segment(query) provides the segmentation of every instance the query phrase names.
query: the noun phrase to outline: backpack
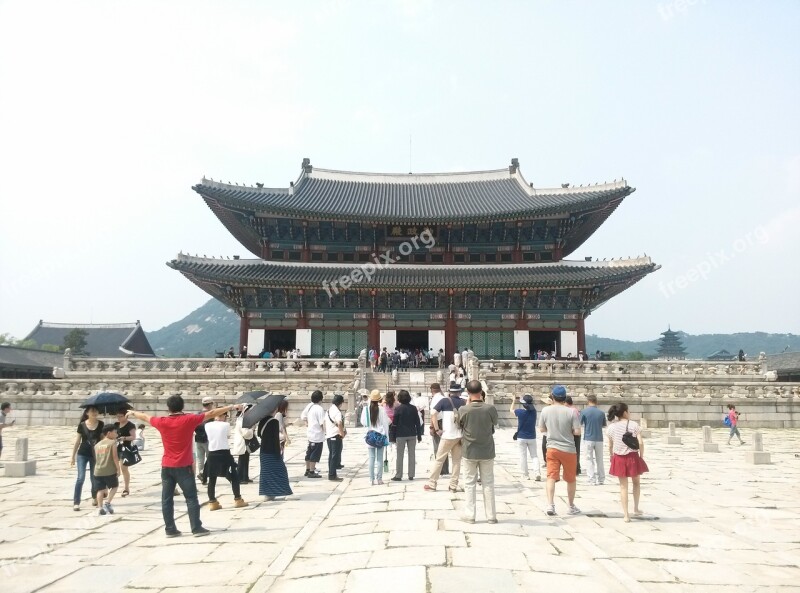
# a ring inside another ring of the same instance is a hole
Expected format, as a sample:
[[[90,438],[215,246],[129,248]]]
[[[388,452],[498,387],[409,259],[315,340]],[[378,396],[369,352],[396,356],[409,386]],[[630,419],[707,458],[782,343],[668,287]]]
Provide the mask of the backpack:
[[[731,426],[731,421],[729,416],[727,415],[725,415],[723,419],[723,422],[724,426],[729,427]]]

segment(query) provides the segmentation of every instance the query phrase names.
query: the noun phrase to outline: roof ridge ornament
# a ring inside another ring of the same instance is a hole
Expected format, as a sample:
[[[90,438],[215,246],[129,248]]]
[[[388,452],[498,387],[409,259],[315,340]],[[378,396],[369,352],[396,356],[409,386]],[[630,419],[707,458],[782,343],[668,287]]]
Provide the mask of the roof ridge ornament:
[[[302,169],[304,173],[309,174],[313,172],[313,167],[311,164],[310,158],[304,158],[302,161]]]
[[[509,167],[509,173],[513,175],[514,174],[518,172],[519,168],[519,159],[515,157],[511,159],[511,164]]]

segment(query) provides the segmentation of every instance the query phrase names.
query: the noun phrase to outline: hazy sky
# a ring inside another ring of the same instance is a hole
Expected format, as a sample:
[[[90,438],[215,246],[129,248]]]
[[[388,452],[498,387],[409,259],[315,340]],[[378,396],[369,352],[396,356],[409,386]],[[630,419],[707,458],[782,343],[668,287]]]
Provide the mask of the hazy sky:
[[[283,187],[298,176],[304,156],[321,168],[385,172],[431,172],[497,169],[518,156],[525,178],[539,187],[610,181],[624,176],[637,190],[572,258],[649,255],[663,268],[599,309],[587,319],[587,333],[626,339],[654,339],[668,325],[692,333],[756,331],[799,334],[800,175],[800,2],[675,1],[671,2],[395,1],[268,2],[0,0],[0,330],[23,338],[40,319],[62,322],[125,322],[140,319],[146,330],[157,330],[205,302],[210,297],[164,264],[180,251],[204,255],[248,255],[190,188],[204,175],[225,181]]]

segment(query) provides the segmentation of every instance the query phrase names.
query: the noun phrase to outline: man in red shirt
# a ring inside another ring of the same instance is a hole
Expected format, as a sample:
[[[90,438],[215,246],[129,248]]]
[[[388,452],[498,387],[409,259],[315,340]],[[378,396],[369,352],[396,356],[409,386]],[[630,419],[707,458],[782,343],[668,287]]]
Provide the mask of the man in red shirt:
[[[184,399],[179,395],[174,395],[167,398],[168,416],[156,417],[132,410],[127,412],[127,416],[150,423],[161,434],[163,446],[162,467],[161,473],[162,483],[162,512],[167,537],[175,537],[182,534],[176,527],[174,517],[174,496],[176,484],[180,486],[186,500],[192,533],[197,537],[207,535],[211,532],[202,526],[196,486],[192,469],[194,429],[204,421],[213,419],[235,409],[240,409],[241,405],[231,405],[210,410],[204,413],[194,414],[184,414]]]

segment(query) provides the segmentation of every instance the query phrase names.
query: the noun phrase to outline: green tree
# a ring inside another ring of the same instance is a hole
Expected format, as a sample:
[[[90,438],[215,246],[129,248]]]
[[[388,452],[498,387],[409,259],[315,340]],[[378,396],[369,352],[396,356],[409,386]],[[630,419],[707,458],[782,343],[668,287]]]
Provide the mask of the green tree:
[[[62,347],[52,344],[44,344],[41,346],[41,350],[43,350],[51,352],[60,352],[62,351]]]
[[[64,349],[68,348],[71,349],[73,355],[89,355],[85,350],[87,344],[86,339],[89,333],[84,330],[75,328],[66,335],[64,339]]]
[[[16,345],[17,339],[12,336],[8,333],[2,333],[0,336],[0,345],[7,345],[11,346]]]
[[[25,340],[19,340],[15,345],[18,347],[26,349],[35,349],[39,347],[36,341],[32,339],[27,339]]]
[[[636,361],[641,361],[650,359],[645,354],[640,351],[636,350],[627,354],[627,360]]]

